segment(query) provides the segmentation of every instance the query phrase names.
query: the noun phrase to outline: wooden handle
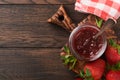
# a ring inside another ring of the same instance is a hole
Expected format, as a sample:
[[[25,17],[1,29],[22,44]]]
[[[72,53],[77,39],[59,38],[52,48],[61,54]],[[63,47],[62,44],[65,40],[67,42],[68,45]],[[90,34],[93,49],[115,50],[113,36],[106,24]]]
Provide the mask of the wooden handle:
[[[61,5],[57,12],[50,18],[49,17],[48,22],[50,22],[58,25],[62,27],[68,31],[70,32],[75,28],[75,24],[73,23],[71,19],[67,14],[63,6]]]

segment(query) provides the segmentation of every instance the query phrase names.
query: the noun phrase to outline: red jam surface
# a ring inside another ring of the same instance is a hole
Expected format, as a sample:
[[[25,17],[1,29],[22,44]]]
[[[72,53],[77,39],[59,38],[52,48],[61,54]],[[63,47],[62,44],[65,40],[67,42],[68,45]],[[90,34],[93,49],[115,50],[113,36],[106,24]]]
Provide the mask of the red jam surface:
[[[102,36],[100,36],[96,39],[95,39],[92,37],[96,35],[97,32],[98,34],[98,30],[95,29],[90,27],[84,27],[82,28],[74,34],[73,39],[73,45],[72,43],[73,47],[73,48],[77,54],[85,58],[91,58],[95,56],[100,48],[101,48],[103,43]]]

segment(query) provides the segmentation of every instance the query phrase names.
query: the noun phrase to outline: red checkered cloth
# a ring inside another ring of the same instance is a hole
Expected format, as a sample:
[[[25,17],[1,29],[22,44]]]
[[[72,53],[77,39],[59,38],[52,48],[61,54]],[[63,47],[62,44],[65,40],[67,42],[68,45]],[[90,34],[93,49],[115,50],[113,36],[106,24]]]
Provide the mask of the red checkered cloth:
[[[119,18],[120,16],[120,0],[76,0],[75,6],[75,10],[82,12],[89,13],[96,15],[100,17],[105,20],[108,20],[106,19],[111,18],[115,20]]]

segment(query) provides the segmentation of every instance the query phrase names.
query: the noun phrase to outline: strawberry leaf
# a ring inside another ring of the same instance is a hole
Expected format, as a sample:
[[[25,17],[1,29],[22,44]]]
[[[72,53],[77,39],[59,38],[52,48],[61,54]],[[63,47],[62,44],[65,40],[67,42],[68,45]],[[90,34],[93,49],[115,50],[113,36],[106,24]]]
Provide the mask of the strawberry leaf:
[[[91,73],[89,69],[86,69],[86,70],[85,74],[86,72],[86,77],[90,77],[91,75]]]
[[[79,76],[82,78],[84,78],[84,80],[94,80],[94,78],[93,78],[89,69],[86,69],[85,73],[84,70],[81,70]]]
[[[120,70],[120,62],[116,63],[118,64],[113,65],[114,70]]]
[[[118,53],[120,54],[120,49],[118,49]]]
[[[65,55],[65,57],[66,59],[70,57],[72,55]]]
[[[64,46],[64,51],[68,54],[70,54],[70,51],[68,47],[66,46]]]
[[[74,68],[77,61],[77,60],[74,56],[70,54],[70,50],[69,47],[65,46],[64,45],[64,50],[67,54],[63,56],[61,56],[61,58],[64,62],[65,65],[69,65],[69,70],[73,69]]]
[[[116,68],[119,69],[120,69],[120,63],[119,61],[116,65]]]
[[[103,22],[103,20],[102,19],[98,20],[96,17],[96,23],[99,28],[100,28]]]
[[[109,39],[109,44],[114,47],[116,47],[116,44],[114,40],[113,39]]]
[[[77,59],[74,59],[72,64],[69,69],[70,69],[70,70],[74,68],[77,61]]]
[[[109,65],[108,63],[107,68],[109,70],[120,70],[120,62],[119,62],[114,65]]]
[[[120,54],[120,45],[117,44],[118,53]]]
[[[84,78],[85,76],[85,74],[83,70],[81,70],[79,76],[80,74],[80,77]]]
[[[64,63],[65,64],[67,65],[69,63],[69,59],[66,59]]]
[[[85,80],[94,80],[94,78],[93,78],[91,73],[89,69],[86,69],[86,70],[85,74],[86,72],[85,76]]]
[[[70,70],[74,68],[77,61],[77,60],[74,56],[70,54],[70,49],[66,46],[64,46],[64,50],[67,54],[65,56],[61,56],[61,58],[64,62],[65,65],[69,65],[69,68]]]

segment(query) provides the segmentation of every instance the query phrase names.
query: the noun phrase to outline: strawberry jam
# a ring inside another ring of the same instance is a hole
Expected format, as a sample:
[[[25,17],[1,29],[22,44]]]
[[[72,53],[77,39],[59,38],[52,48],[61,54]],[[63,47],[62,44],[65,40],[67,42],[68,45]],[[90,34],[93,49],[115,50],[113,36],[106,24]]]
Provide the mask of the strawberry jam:
[[[99,53],[104,43],[104,40],[102,35],[98,36],[96,40],[94,37],[99,31],[100,30],[96,27],[92,27],[94,26],[90,27],[89,25],[85,25],[87,26],[81,27],[81,28],[76,30],[71,33],[72,36],[69,37],[73,40],[70,40],[70,46],[72,46],[71,49],[72,47],[72,52],[75,53],[75,56],[81,59],[92,60],[97,59],[94,57],[98,57],[99,55]]]

